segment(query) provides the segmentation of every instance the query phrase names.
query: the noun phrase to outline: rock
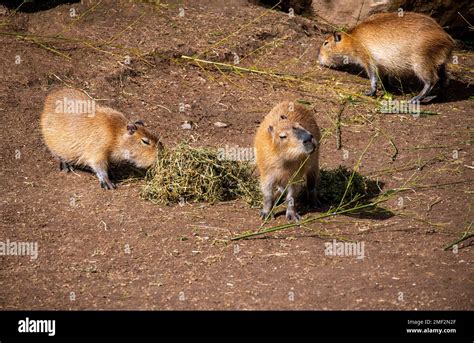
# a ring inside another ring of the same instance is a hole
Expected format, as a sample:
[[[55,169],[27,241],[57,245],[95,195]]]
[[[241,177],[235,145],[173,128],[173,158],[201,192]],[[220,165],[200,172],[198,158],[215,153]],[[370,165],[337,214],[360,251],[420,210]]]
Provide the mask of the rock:
[[[228,124],[221,122],[217,121],[219,122],[215,122],[214,125],[215,126],[220,128],[224,128],[229,126]]]
[[[193,126],[192,122],[190,121],[185,121],[181,126],[182,129],[187,130],[192,130]]]
[[[307,14],[311,9],[311,0],[250,0],[251,3],[259,4],[259,3],[263,5],[272,7],[278,4],[277,8],[284,12],[288,13],[290,8],[294,10],[294,14]]]
[[[467,24],[457,12],[459,12],[469,21],[473,20],[469,10],[471,2],[462,0],[444,0],[422,1],[400,0],[370,0],[366,1],[358,0],[313,0],[311,5],[312,9],[312,15],[317,18],[318,17],[327,21],[331,24],[337,27],[351,27],[364,20],[372,14],[383,12],[395,12],[401,10],[422,13],[432,17],[444,28],[451,34],[456,36],[463,35],[469,30]]]
[[[468,37],[469,31],[469,26],[458,13],[459,12],[470,23],[474,23],[474,16],[471,9],[471,1],[467,0],[416,0],[311,0],[282,0],[277,8],[287,13],[291,7],[295,14],[300,14],[318,21],[324,24],[330,24],[326,27],[348,28],[352,27],[364,20],[372,14],[383,12],[395,12],[401,9],[425,14],[432,17],[449,33],[454,37],[459,38]],[[272,7],[277,4],[280,0],[251,0],[251,2]]]

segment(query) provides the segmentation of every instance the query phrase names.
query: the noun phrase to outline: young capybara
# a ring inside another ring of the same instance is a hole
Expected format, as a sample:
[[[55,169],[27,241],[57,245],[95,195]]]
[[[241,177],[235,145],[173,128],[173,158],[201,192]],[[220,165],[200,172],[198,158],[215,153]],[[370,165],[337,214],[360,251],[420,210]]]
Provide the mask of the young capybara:
[[[96,174],[102,187],[108,189],[115,188],[108,175],[108,167],[110,163],[128,161],[140,168],[148,168],[154,163],[158,152],[162,147],[157,137],[144,127],[143,121],[129,122],[122,113],[107,107],[97,106],[94,101],[80,91],[71,89],[63,89],[51,93],[46,99],[43,111],[41,115],[41,129],[44,140],[49,150],[60,159],[60,169],[69,171],[72,165],[87,167],[91,168]]]
[[[351,63],[359,65],[364,68],[371,82],[371,89],[365,95],[375,96],[379,72],[388,76],[396,76],[401,77],[415,74],[424,84],[422,91],[409,102],[428,100],[426,97],[438,81],[443,88],[448,85],[448,76],[446,67],[454,46],[454,41],[441,27],[435,20],[428,16],[421,14],[409,12],[399,12],[397,13],[383,13],[372,15],[368,19],[347,32],[336,32],[325,40],[320,48],[319,55],[320,64],[326,66],[340,66],[346,63]]]
[[[300,217],[296,211],[294,201],[302,187],[303,179],[306,179],[306,187],[310,201],[314,203],[316,199],[316,189],[319,178],[319,147],[320,133],[314,113],[302,105],[286,101],[276,105],[266,116],[258,128],[255,139],[256,161],[260,175],[260,179],[263,196],[263,208],[260,215],[263,219],[267,218],[273,206],[275,189],[281,193],[286,189],[286,200],[287,206],[286,219],[299,221]],[[307,162],[301,167],[302,163],[308,158]],[[289,182],[294,175],[293,181]]]

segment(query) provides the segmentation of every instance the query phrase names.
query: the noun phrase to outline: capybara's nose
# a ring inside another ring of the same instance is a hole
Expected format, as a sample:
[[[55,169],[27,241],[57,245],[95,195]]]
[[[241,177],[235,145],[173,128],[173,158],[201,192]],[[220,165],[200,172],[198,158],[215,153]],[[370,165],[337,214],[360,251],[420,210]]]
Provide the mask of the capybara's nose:
[[[311,133],[306,133],[303,138],[303,144],[309,143],[312,142],[313,136]]]

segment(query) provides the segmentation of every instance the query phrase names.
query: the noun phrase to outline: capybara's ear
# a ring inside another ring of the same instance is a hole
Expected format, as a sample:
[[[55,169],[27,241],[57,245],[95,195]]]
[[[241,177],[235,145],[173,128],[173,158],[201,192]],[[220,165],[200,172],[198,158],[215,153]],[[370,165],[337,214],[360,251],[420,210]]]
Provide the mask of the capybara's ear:
[[[143,120],[142,119],[135,121],[135,123],[133,124],[144,126],[145,125]]]
[[[338,32],[334,32],[334,38],[335,42],[340,42],[341,40],[341,34]]]
[[[128,132],[130,135],[134,134],[137,130],[137,126],[133,123],[129,123],[128,125],[127,123],[127,128]]]

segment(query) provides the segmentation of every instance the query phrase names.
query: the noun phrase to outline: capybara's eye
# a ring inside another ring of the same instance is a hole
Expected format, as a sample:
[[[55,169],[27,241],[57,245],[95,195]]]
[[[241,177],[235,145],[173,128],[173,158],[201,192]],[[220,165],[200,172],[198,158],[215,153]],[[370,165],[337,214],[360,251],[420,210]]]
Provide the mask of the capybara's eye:
[[[280,133],[279,136],[281,139],[284,139],[288,136],[284,133]]]
[[[141,140],[143,144],[148,145],[150,145],[150,142],[148,138],[142,138]]]
[[[325,41],[323,45],[324,46],[326,46],[328,43],[328,41]]]

